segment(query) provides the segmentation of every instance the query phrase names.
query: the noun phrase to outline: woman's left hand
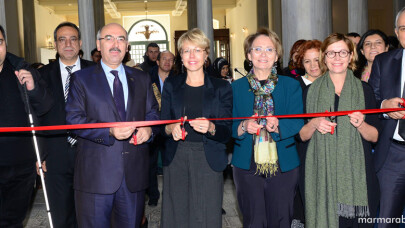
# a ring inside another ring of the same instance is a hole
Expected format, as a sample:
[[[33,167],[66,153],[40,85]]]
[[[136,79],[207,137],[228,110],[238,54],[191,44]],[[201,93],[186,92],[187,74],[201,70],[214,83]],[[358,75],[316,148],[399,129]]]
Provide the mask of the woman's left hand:
[[[270,132],[274,132],[278,133],[278,130],[279,122],[278,118],[274,117],[266,117],[266,122],[267,120],[266,127],[267,131]]]
[[[190,126],[196,131],[204,134],[208,132],[213,126],[214,124],[205,118],[203,117],[201,118],[196,118],[195,120],[189,121]],[[211,129],[211,131],[213,130]]]
[[[358,128],[363,124],[364,120],[364,114],[363,114],[360,112],[354,112],[350,114],[348,114],[348,115],[350,119],[350,123],[355,127]]]

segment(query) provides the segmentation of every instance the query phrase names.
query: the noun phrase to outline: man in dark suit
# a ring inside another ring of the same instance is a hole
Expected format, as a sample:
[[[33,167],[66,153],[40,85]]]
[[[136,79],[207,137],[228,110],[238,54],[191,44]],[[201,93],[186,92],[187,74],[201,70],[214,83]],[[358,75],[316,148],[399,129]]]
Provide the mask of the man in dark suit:
[[[159,128],[143,127],[136,128],[130,127],[76,130],[75,132],[79,137],[74,179],[75,197],[77,217],[79,227],[110,227],[110,223],[115,227],[139,227],[143,213],[144,203],[144,194],[148,184],[149,158],[149,147],[148,143],[151,139],[152,133],[157,134]],[[77,72],[72,76],[70,92],[66,106],[67,115],[66,119],[68,124],[78,124],[104,122],[133,121],[155,120],[159,119],[157,102],[153,94],[150,78],[145,72],[129,67],[123,66],[122,61],[128,49],[128,36],[126,31],[121,25],[113,23],[103,27],[97,34],[97,48],[101,51],[102,57],[101,63]],[[131,144],[137,139],[136,145]]]
[[[76,140],[74,135],[69,135],[67,131],[51,131],[45,133],[44,139],[44,152],[47,154],[45,159],[47,172],[45,176],[53,222],[55,227],[64,228],[77,227],[74,202],[73,179],[74,162],[76,151]],[[56,101],[52,109],[40,119],[42,125],[62,125],[66,124],[65,104],[68,93],[68,86],[70,79],[70,75],[74,72],[94,64],[92,62],[80,59],[78,54],[82,44],[80,31],[75,24],[68,22],[63,22],[57,26],[54,32],[54,46],[59,56],[59,59],[45,66],[39,70],[42,76],[52,91]]]
[[[161,98],[161,94],[163,90],[163,85],[166,78],[174,75],[172,70],[174,63],[174,54],[167,50],[159,53],[156,61],[157,65],[150,70],[150,73],[152,84],[154,94],[159,104],[159,109],[160,111]],[[158,188],[157,174],[158,166],[158,159],[159,151],[163,150],[164,143],[164,139],[161,135],[157,135],[154,139],[154,141],[151,145],[150,160],[150,172],[149,187],[147,190],[147,192],[149,199],[148,205],[153,206],[157,206],[160,195]]]
[[[379,180],[381,193],[380,204],[380,218],[401,218],[402,211],[405,205],[405,132],[404,119],[405,111],[398,111],[384,114],[383,128],[379,136],[379,140],[375,149],[375,166]],[[405,68],[403,68],[405,61],[403,48],[377,55],[373,63],[369,84],[373,87],[377,102],[381,108],[398,108],[403,100],[399,97],[404,97]],[[405,47],[405,8],[402,8],[397,15],[395,32],[402,46]],[[398,224],[383,223],[378,227],[397,227]]]

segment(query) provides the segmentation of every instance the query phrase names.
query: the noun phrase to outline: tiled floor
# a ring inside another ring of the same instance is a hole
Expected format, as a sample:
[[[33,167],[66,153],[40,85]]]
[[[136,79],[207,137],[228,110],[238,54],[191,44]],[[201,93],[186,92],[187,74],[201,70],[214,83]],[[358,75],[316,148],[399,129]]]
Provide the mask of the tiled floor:
[[[222,220],[223,227],[230,227],[235,228],[242,227],[241,218],[237,205],[235,188],[232,180],[226,178],[224,188],[224,194],[223,207],[227,213],[223,217],[223,222]],[[49,227],[48,218],[47,216],[45,202],[42,190],[39,190],[35,196],[34,203],[29,213],[25,222],[25,228],[45,228]],[[161,203],[161,199],[157,207],[151,207],[146,204],[146,209],[145,213],[149,221],[149,228],[156,228],[160,227]],[[158,179],[159,183],[159,188],[161,191],[162,182],[162,178],[161,175]]]

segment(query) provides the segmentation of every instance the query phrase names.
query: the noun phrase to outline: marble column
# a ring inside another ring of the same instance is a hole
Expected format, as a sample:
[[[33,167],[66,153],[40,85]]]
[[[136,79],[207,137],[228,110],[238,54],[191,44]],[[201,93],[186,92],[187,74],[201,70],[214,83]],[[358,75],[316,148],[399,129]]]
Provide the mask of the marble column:
[[[393,0],[393,15],[394,27],[396,23],[395,19],[396,21],[396,16],[401,9],[405,7],[405,1],[403,0]]]
[[[99,29],[101,29],[105,24],[104,6],[104,0],[94,0],[94,12],[95,30],[95,37]]]
[[[368,11],[367,0],[348,0],[348,32],[355,32],[359,34],[360,34],[360,36],[368,30]]]
[[[201,29],[206,35],[211,42],[210,49],[210,54],[209,56],[213,62],[215,58],[214,47],[215,43],[214,43],[213,22],[212,4],[212,0],[198,0],[197,3],[197,27]]]
[[[84,53],[83,58],[89,60],[91,60],[91,50],[95,48],[96,46],[96,42],[94,16],[93,0],[78,0],[79,22],[80,31],[81,31],[82,49]]]
[[[6,21],[6,13],[5,4],[5,0],[0,0],[0,25],[5,29],[3,30],[7,30]]]
[[[12,53],[18,56],[23,56],[22,51],[21,44],[19,18],[17,1],[5,1],[5,9],[6,27],[9,28],[6,32],[7,40],[7,51]],[[1,22],[0,23],[0,24],[4,25]]]
[[[284,50],[283,65],[284,67],[288,65],[289,52],[294,42],[300,39],[313,39],[324,40],[332,31],[332,15],[331,0],[290,0],[286,1],[281,1],[282,15],[282,23],[283,21],[282,32],[283,35],[282,42]]]
[[[282,39],[282,19],[281,0],[271,0],[271,9],[272,25],[272,29],[275,33],[276,32],[280,39]]]
[[[188,30],[190,30],[197,27],[197,0],[188,0],[187,3],[187,14]]]
[[[34,0],[24,0],[22,5],[23,7],[23,15],[24,37],[24,55],[26,61],[30,63],[38,62],[37,61],[37,51],[36,34],[35,15],[35,11]]]
[[[269,4],[268,0],[256,0],[257,2],[257,27],[260,28],[269,28],[269,21],[268,8]]]

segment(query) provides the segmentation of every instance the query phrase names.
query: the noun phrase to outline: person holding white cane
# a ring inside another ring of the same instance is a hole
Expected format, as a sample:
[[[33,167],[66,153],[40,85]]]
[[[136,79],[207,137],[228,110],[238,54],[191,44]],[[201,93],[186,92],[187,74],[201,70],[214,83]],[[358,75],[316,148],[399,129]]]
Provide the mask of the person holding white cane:
[[[25,62],[20,58],[7,53],[7,45],[6,36],[3,28],[0,24],[0,127],[26,127],[30,126],[27,113],[33,113],[34,123],[38,117],[49,111],[53,104],[53,99],[43,80],[41,80],[40,75]],[[0,227],[23,227],[23,221],[27,213],[32,194],[34,183],[36,177],[35,164],[35,154],[31,132],[23,132],[19,133],[0,133]],[[24,90],[26,90],[29,101],[25,100],[26,96]]]

